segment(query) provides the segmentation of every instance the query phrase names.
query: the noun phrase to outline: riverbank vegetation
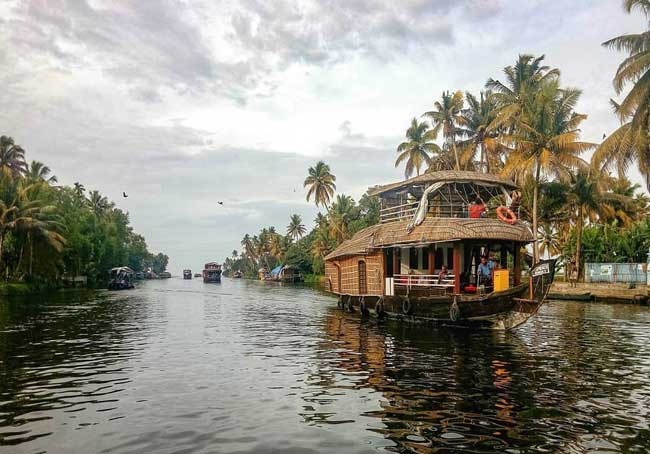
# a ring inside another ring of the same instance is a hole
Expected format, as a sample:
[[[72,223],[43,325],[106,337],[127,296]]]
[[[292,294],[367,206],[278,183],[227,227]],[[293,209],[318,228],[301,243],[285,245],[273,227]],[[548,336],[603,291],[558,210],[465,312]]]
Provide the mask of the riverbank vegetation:
[[[72,187],[60,185],[49,167],[38,161],[27,162],[25,150],[9,136],[1,136],[0,141],[0,275],[5,282],[24,283],[30,288],[36,288],[61,285],[66,279],[78,276],[85,276],[89,285],[104,284],[109,269],[115,266],[128,265],[137,272],[151,266],[155,272],[165,271],[168,259],[164,254],[153,254],[148,251],[144,237],[136,233],[130,225],[128,213],[123,212],[97,190],[87,191],[81,183],[75,183]]]
[[[611,101],[614,113],[622,123],[616,131],[604,134],[602,143],[583,142],[580,129],[588,114],[576,111],[582,90],[562,85],[560,70],[546,65],[545,56],[521,55],[496,78],[488,78],[483,91],[475,93],[460,90],[446,91],[432,103],[432,109],[411,120],[403,142],[398,145],[395,167],[404,166],[406,179],[431,170],[468,170],[500,174],[509,177],[522,187],[521,218],[529,223],[538,237],[532,251],[535,262],[541,255],[574,258],[579,268],[585,259],[596,261],[645,261],[650,244],[650,200],[641,187],[630,182],[626,172],[634,166],[646,180],[646,190],[650,190],[650,45],[650,29],[641,33],[619,36],[602,44],[626,54],[612,81],[617,95],[624,95],[622,101]],[[295,264],[305,273],[322,273],[325,255],[362,228],[379,222],[379,208],[377,198],[364,195],[358,203],[345,194],[336,194],[336,178],[327,164],[321,161],[309,169],[304,184],[308,199],[321,209],[310,232],[305,235],[295,233],[293,216],[287,235],[277,233],[273,227],[265,228],[257,236],[246,235],[242,241],[242,252],[226,260],[226,268],[243,270],[247,276],[254,277],[259,266],[269,268],[279,263]],[[650,3],[645,0],[626,0],[623,5],[627,12],[650,17]]]

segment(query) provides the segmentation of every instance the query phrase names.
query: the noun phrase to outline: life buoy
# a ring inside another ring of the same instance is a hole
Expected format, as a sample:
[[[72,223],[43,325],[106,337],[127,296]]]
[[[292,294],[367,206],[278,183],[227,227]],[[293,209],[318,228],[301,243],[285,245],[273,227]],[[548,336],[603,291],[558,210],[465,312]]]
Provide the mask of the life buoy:
[[[498,219],[511,225],[517,221],[517,217],[513,211],[509,208],[504,206],[499,206],[496,210],[496,212]]]
[[[404,299],[402,303],[402,310],[403,314],[408,315],[410,315],[412,311],[412,305],[409,298],[408,297]]]

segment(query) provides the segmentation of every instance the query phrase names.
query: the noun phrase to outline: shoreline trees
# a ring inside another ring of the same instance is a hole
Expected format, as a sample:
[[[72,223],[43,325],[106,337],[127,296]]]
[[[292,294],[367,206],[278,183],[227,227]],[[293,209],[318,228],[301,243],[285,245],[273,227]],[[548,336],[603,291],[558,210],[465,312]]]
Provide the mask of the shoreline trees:
[[[1,136],[0,141],[0,276],[5,280],[24,281],[39,285],[58,285],[64,275],[74,276],[86,275],[91,286],[104,283],[107,271],[114,266],[128,265],[137,272],[151,266],[160,272],[165,270],[168,259],[164,254],[153,255],[148,251],[144,237],[135,233],[130,225],[128,216],[97,191],[91,191],[87,197],[85,187],[77,182],[73,187],[56,185],[57,181],[50,168],[42,163],[33,160],[29,166],[25,160],[25,150],[7,136]]]

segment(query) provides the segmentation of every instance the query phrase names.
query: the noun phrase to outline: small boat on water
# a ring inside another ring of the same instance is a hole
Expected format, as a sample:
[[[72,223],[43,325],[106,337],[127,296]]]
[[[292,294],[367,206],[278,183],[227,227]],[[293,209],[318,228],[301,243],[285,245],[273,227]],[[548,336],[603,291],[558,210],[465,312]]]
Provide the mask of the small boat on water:
[[[146,277],[144,272],[140,271],[140,272],[135,273],[135,279],[138,280],[144,280],[145,278]]]
[[[303,282],[304,278],[298,268],[290,265],[280,265],[270,271],[271,280],[278,282],[293,283]]]
[[[370,193],[381,198],[380,223],[361,230],[325,257],[325,270],[328,290],[339,296],[338,307],[381,317],[446,325],[500,329],[512,329],[525,322],[538,311],[546,297],[554,278],[555,260],[541,261],[530,268],[527,277],[523,278],[522,265],[525,246],[534,240],[529,224],[519,219],[519,202],[521,195],[513,182],[499,176],[467,171],[441,171],[427,173],[404,181],[373,188]]]
[[[202,274],[204,283],[215,282],[221,282],[222,265],[215,262],[210,262],[205,264],[204,269]]]
[[[161,272],[158,276],[159,279],[168,279],[172,277],[171,273],[169,272],[163,271],[165,272]]]
[[[242,270],[238,270],[234,272],[232,277],[236,279],[238,279],[242,278],[243,274],[241,271]]]
[[[202,274],[200,273],[195,273],[194,276],[196,278],[201,278],[202,276]]]
[[[267,268],[261,268],[258,270],[258,274],[259,280],[264,281],[268,281],[272,280],[272,276],[271,275],[268,271]]]
[[[183,279],[187,280],[191,280],[192,278],[192,273],[190,269],[187,269],[183,270]]]
[[[134,272],[131,268],[127,267],[116,267],[109,270],[109,275],[108,290],[118,290],[133,289]]]

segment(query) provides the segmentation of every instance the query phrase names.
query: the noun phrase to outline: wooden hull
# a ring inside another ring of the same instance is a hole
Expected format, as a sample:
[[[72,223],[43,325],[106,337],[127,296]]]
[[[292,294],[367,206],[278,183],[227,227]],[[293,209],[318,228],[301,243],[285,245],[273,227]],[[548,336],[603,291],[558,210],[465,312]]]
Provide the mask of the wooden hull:
[[[372,297],[342,296],[338,307],[348,310],[357,311],[373,316],[417,323],[425,323],[451,326],[502,329],[511,329],[523,323],[536,313],[541,304],[527,300],[529,293],[529,287],[527,283],[507,290],[486,295],[463,295],[454,297],[454,295],[409,297],[403,296]]]

